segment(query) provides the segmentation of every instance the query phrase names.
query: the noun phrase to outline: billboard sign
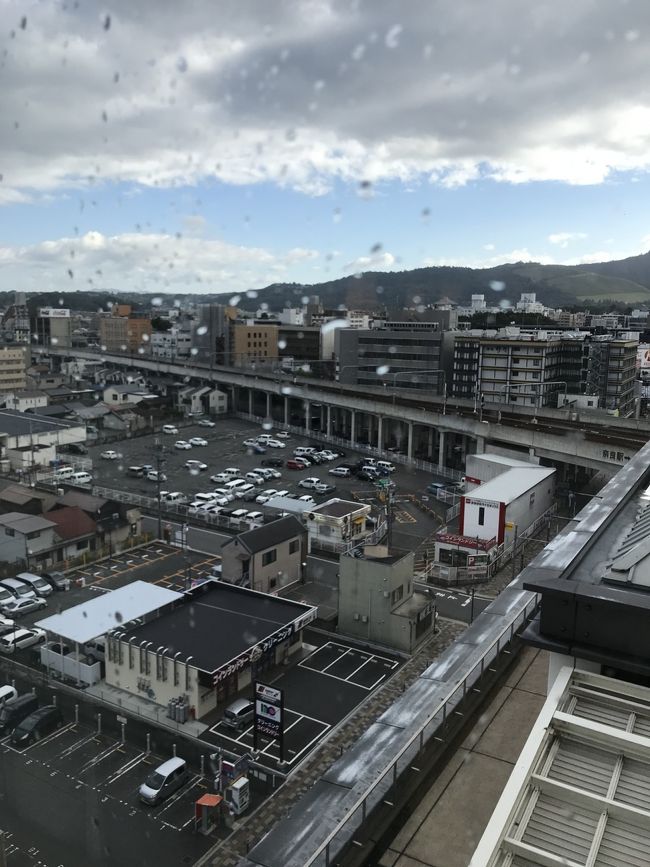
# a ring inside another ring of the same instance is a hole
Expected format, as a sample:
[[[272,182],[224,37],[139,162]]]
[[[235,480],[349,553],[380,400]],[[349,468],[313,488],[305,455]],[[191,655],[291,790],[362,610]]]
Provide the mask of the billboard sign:
[[[259,735],[278,741],[280,752],[280,761],[284,761],[284,710],[283,691],[259,682],[255,682],[255,691],[254,700],[255,704],[254,725],[254,749],[257,750]]]

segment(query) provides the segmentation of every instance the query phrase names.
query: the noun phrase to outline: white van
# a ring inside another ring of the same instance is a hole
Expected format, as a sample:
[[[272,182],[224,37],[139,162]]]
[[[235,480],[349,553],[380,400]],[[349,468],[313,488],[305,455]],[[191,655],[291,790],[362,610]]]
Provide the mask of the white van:
[[[56,481],[68,479],[75,473],[74,467],[70,466],[65,466],[54,469],[54,477]]]
[[[41,576],[26,572],[16,574],[16,580],[21,581],[33,590],[38,596],[45,597],[49,596],[53,592],[53,587]]]
[[[154,806],[168,797],[185,783],[190,776],[185,761],[178,756],[165,762],[156,768],[139,788],[139,794],[140,800],[147,804]]]
[[[75,472],[70,476],[68,480],[70,484],[83,486],[92,484],[92,476],[88,472],[80,471],[79,472]]]
[[[383,460],[378,460],[376,466],[381,470],[388,473],[392,473],[395,471],[395,467],[392,462]]]
[[[18,581],[13,578],[8,578],[0,580],[0,586],[10,592],[14,598],[21,599],[30,599],[35,600],[37,596],[36,592],[29,586],[21,581]]]
[[[242,479],[233,479],[225,484],[226,491],[231,492],[237,494],[243,485],[248,484]]]
[[[237,468],[229,467],[224,470],[219,474],[221,477],[225,477],[229,480],[235,479],[241,475],[241,470]]]
[[[181,492],[176,491],[174,492],[169,492],[165,494],[164,499],[162,496],[162,491],[161,494],[161,499],[168,504],[174,504],[178,505],[187,503],[187,497]]]
[[[262,445],[266,444],[270,440],[275,438],[272,434],[268,433],[265,433],[258,436],[257,437],[257,442]]]
[[[303,456],[308,457],[316,452],[316,449],[312,447],[298,447],[293,451],[294,456],[299,457]]]
[[[204,504],[212,503],[218,498],[212,493],[197,493],[194,498],[193,503]]]
[[[257,473],[253,472],[248,472],[245,476],[246,480],[254,485],[258,485],[264,483],[264,478]]]

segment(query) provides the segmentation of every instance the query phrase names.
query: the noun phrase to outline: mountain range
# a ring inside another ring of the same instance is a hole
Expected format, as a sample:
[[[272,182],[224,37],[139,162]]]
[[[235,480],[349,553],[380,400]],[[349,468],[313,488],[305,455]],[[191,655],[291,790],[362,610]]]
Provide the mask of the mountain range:
[[[318,295],[325,308],[372,309],[382,306],[393,309],[432,304],[446,297],[459,304],[470,304],[471,294],[483,294],[489,307],[504,301],[513,303],[519,300],[521,293],[536,293],[537,300],[550,307],[562,307],[600,305],[606,302],[616,302],[638,306],[650,303],[650,252],[624,259],[584,265],[567,266],[522,262],[500,265],[487,269],[475,269],[457,266],[430,267],[398,272],[366,272],[308,286],[300,284],[272,284],[257,292],[257,304],[266,303],[271,310],[301,305],[303,298]]]

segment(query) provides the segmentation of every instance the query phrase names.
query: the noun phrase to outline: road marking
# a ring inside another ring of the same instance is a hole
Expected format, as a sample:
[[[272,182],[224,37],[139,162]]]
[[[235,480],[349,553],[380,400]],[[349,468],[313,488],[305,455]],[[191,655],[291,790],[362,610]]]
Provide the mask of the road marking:
[[[91,768],[100,763],[104,759],[115,752],[119,751],[122,746],[121,741],[118,741],[108,747],[97,755],[92,758],[81,767],[77,772],[80,775],[84,773]]]
[[[40,746],[46,745],[53,741],[58,737],[75,727],[76,723],[71,723],[57,730],[48,736],[40,740],[35,742],[24,750],[22,752],[27,754],[28,751]]]
[[[64,750],[57,758],[62,758],[66,757],[71,754],[83,745],[96,738],[97,736],[97,732],[93,732],[89,735],[88,735],[69,747]]]
[[[183,785],[178,791],[178,793],[171,799],[167,801],[162,809],[157,812],[159,816],[191,790],[200,778],[201,777],[197,774]]]
[[[143,760],[146,755],[144,751],[134,758],[128,761],[118,769],[103,782],[103,785],[109,786]]]
[[[322,672],[326,672],[328,668],[329,668],[337,663],[346,655],[351,652],[351,648],[349,648],[342,653],[334,660],[322,669]]]

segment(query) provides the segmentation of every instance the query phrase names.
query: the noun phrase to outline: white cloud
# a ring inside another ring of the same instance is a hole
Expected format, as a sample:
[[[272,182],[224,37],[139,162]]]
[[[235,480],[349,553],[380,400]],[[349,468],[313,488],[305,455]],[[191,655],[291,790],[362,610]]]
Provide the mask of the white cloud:
[[[549,234],[547,239],[552,244],[558,245],[563,248],[565,248],[572,242],[587,239],[587,234],[580,232],[559,232],[555,233]]]
[[[348,3],[341,0],[295,0],[281,4],[260,0],[219,5],[219,15],[208,0],[179,5],[166,0],[112,1],[110,29],[105,29],[94,4],[30,3],[25,30],[18,25],[26,7],[22,0],[3,0],[5,35],[0,105],[3,127],[0,202],[20,201],[40,193],[116,181],[153,186],[187,185],[212,176],[234,184],[271,182],[319,195],[339,180],[352,183],[425,178],[448,188],[487,178],[513,183],[552,179],[573,184],[602,183],[615,171],[647,171],[650,166],[650,96],[638,83],[647,79],[650,41],[626,36],[650,32],[650,3],[610,4],[579,0],[555,10],[555,4],[528,4],[513,0],[455,0],[433,16],[428,4],[403,3],[396,24],[394,2]]]
[[[342,271],[349,273],[357,273],[370,270],[393,270],[393,266],[397,263],[394,255],[385,251],[378,251],[367,255],[362,255],[347,263],[342,267]]]
[[[215,293],[247,290],[286,280],[295,265],[318,258],[318,251],[295,248],[279,254],[260,248],[239,246],[216,240],[160,234],[124,234],[109,236],[94,231],[77,238],[63,238],[32,245],[0,247],[0,290],[10,290],[19,288],[25,291],[106,288],[116,291],[177,291]]]

